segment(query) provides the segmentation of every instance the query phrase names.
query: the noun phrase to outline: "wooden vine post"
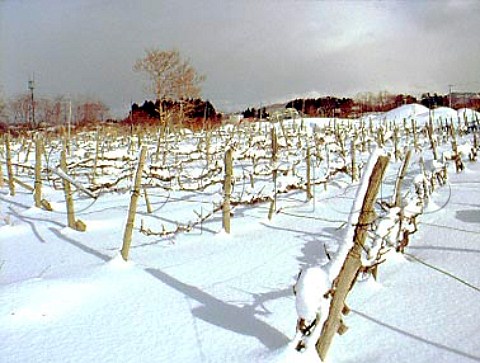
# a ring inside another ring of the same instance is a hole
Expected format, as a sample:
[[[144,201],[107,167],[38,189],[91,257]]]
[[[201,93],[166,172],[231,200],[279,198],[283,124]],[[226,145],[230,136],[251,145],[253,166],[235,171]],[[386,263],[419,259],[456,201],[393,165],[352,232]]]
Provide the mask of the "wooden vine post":
[[[478,141],[477,135],[478,134],[474,133],[473,138],[473,148],[471,158],[472,160],[470,161],[476,161],[477,159]],[[1,169],[0,171],[1,173]]]
[[[3,169],[2,162],[0,162],[0,188],[3,188],[4,186],[4,180]]]
[[[153,213],[153,210],[150,201],[147,191],[147,188],[144,188],[144,196],[147,212],[149,214]]]
[[[164,125],[160,125],[157,137],[157,142],[154,160],[156,164],[159,160],[159,156],[160,154],[161,143],[164,137]]]
[[[136,172],[135,179],[129,208],[127,220],[124,232],[123,241],[121,252],[122,258],[127,261],[132,238],[132,234],[134,225],[138,199],[140,196],[140,187],[142,176],[143,169],[145,162],[147,149],[144,145],[141,150],[138,165]]]
[[[273,170],[272,170],[274,186],[274,195],[271,201],[270,207],[269,210],[268,219],[271,220],[275,211],[276,211],[277,197],[277,180],[278,170],[277,159],[278,147],[276,131],[275,127],[272,127],[271,131],[272,145],[272,166]]]
[[[69,181],[65,179],[62,179],[64,190],[66,204],[67,214],[67,223],[69,228],[76,229],[75,222],[74,206],[73,202],[71,186]],[[63,171],[63,172],[67,174],[66,149],[66,144],[61,152],[60,167]]]
[[[429,140],[433,155],[434,160],[438,160],[438,155],[436,145],[437,147],[437,144],[434,138],[434,132],[433,121],[431,117],[429,120],[429,122],[427,128],[427,132]]]
[[[34,199],[35,207],[41,208],[42,204],[42,190],[41,174],[42,144],[42,140],[39,134],[37,132],[35,139],[35,168],[34,195]]]
[[[10,133],[7,133],[5,138],[6,158],[7,169],[8,181],[10,196],[15,196],[15,189],[14,176],[11,158],[10,139]]]
[[[380,156],[378,159],[370,176],[367,190],[363,202],[362,207],[354,233],[354,245],[348,253],[340,272],[333,284],[333,295],[330,306],[329,315],[322,328],[321,336],[316,344],[316,350],[323,362],[335,335],[341,326],[341,315],[344,310],[345,304],[345,300],[357,277],[359,271],[362,266],[361,255],[368,232],[368,228],[375,217],[374,205],[389,159],[387,156]]]
[[[211,131],[208,129],[207,129],[203,132],[205,132],[205,147],[206,161],[206,165],[207,169],[209,168],[211,161],[211,156],[210,152],[211,144]]]
[[[413,136],[414,146],[414,150],[417,151],[419,150],[418,139],[416,127],[416,123],[415,119],[412,119],[411,122]]]
[[[393,133],[394,151],[394,157],[396,161],[400,159],[400,155],[399,142],[399,130],[397,126],[394,126]]]
[[[412,151],[413,150],[409,149],[406,154],[405,158],[403,162],[397,178],[395,183],[394,198],[394,205],[397,207],[402,207],[401,204],[401,189],[406,172],[409,164],[412,152]]]
[[[232,161],[232,150],[230,148],[226,150],[224,162],[225,166],[224,194],[224,201],[222,207],[222,222],[223,228],[226,233],[230,233],[231,229],[230,220],[230,214],[231,210],[230,205],[230,200],[232,188],[232,176],[233,172]]]
[[[453,155],[453,159],[455,163],[456,171],[458,173],[464,170],[464,166],[462,161],[461,156],[458,152],[458,146],[456,136],[456,131],[453,120],[451,122],[450,132],[452,149]]]
[[[358,170],[356,160],[356,149],[355,147],[356,135],[355,135],[352,140],[351,143],[351,178],[352,182],[356,182],[354,181],[358,180]]]
[[[306,187],[306,191],[307,201],[309,201],[313,198],[311,180],[311,155],[310,146],[308,142],[307,141],[306,150],[306,176],[307,180]]]
[[[96,182],[96,178],[97,168],[99,156],[100,135],[100,130],[98,129],[97,128],[95,139],[95,152],[94,163],[92,173],[92,184],[95,184]]]

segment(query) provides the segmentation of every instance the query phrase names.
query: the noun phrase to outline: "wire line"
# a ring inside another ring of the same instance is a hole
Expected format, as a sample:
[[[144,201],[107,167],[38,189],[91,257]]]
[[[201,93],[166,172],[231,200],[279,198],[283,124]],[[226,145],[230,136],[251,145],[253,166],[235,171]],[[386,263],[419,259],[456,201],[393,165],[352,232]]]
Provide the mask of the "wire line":
[[[428,267],[448,276],[473,289],[477,291],[478,292],[480,292],[480,288],[475,286],[464,280],[456,276],[449,272],[435,266],[417,257],[412,254],[405,252],[404,254],[409,257],[418,262]]]

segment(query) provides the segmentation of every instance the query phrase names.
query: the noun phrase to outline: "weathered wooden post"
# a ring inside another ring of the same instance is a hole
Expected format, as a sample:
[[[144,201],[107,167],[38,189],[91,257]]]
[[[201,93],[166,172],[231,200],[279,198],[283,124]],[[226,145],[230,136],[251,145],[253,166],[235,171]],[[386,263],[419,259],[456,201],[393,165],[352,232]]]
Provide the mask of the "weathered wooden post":
[[[399,138],[399,129],[396,125],[393,130],[393,134],[394,150],[394,157],[396,161],[400,159]]]
[[[289,137],[288,130],[286,130],[283,120],[283,117],[279,122],[283,137],[284,137],[286,145],[286,150],[289,151],[289,146],[290,142]]]
[[[431,147],[433,155],[434,160],[438,160],[438,155],[436,147],[436,142],[434,138],[434,132],[433,121],[430,117],[429,122],[427,128],[427,132]]]
[[[334,336],[341,327],[341,315],[345,307],[345,300],[357,277],[358,272],[362,266],[361,256],[369,227],[375,218],[374,205],[389,159],[387,156],[380,156],[377,161],[370,176],[367,190],[363,202],[361,211],[355,229],[353,246],[347,255],[339,274],[334,282],[333,291],[334,291],[330,306],[329,315],[323,326],[321,335],[316,344],[316,349],[319,356],[324,361]]]
[[[123,243],[121,251],[122,258],[127,261],[132,238],[132,234],[134,225],[138,199],[140,195],[140,187],[142,176],[143,169],[145,162],[147,149],[144,145],[141,150],[138,164],[136,172],[130,204],[123,239]]]
[[[147,191],[147,188],[144,188],[144,197],[146,205],[147,213],[151,214],[153,212],[150,201]]]
[[[272,127],[271,131],[272,145],[272,159],[271,161],[273,170],[272,170],[274,186],[274,195],[271,201],[271,202],[268,215],[268,219],[271,220],[276,209],[277,195],[277,174],[278,174],[277,155],[278,147],[276,131],[275,127]]]
[[[155,158],[154,159],[156,164],[159,160],[159,157],[160,153],[161,143],[164,138],[165,128],[164,124],[160,125],[159,131],[157,137],[157,142],[155,154]]]
[[[405,158],[403,162],[397,178],[396,180],[394,194],[394,205],[397,207],[402,207],[401,204],[401,189],[403,182],[409,163],[411,157],[412,151],[413,150],[409,149],[406,154]]]
[[[414,145],[414,150],[417,151],[419,150],[418,139],[416,127],[416,123],[415,119],[412,119],[411,121],[413,137]]]
[[[358,180],[358,169],[356,163],[356,150],[355,146],[356,136],[355,134],[351,142],[351,178],[352,182]]]
[[[456,131],[453,120],[451,123],[450,131],[450,135],[452,139],[451,142],[452,147],[453,157],[455,164],[457,174],[458,173],[464,170],[465,167],[461,158],[461,156],[458,152],[458,146],[456,136]]]
[[[307,178],[306,185],[306,191],[307,201],[309,201],[313,198],[311,182],[311,155],[310,146],[307,140],[306,153],[306,180]]]
[[[205,145],[206,161],[206,165],[207,169],[209,168],[211,160],[210,147],[211,149],[211,132],[208,128],[206,131],[205,129]]]
[[[228,148],[226,151],[224,161],[225,169],[224,192],[224,199],[222,207],[222,220],[223,228],[227,234],[231,232],[230,217],[231,208],[230,207],[230,200],[232,188],[232,176],[233,172],[232,161],[232,149]]]
[[[0,188],[3,188],[5,184],[5,182],[3,172],[3,166],[1,160],[0,162]],[[4,137],[0,136],[0,155],[4,157],[4,153],[3,146],[5,143]]]
[[[35,167],[34,194],[34,199],[35,207],[41,208],[42,204],[42,189],[41,191],[42,185],[41,179],[42,149],[42,140],[38,132],[35,137]]]
[[[14,176],[11,158],[10,139],[10,134],[8,131],[5,138],[6,158],[8,180],[10,195],[11,196],[15,196],[15,191]]]
[[[473,138],[473,148],[471,157],[472,161],[476,161],[477,160],[478,144],[478,140],[477,135],[478,134],[474,133]]]
[[[362,138],[361,141],[361,150],[362,152],[366,152],[367,150],[367,133],[366,128],[362,126],[361,131]]]
[[[100,134],[100,132],[98,128],[96,132],[95,143],[95,152],[94,163],[92,173],[92,184],[95,184],[96,182],[96,172],[98,163],[99,155]]]
[[[2,162],[0,162],[0,188],[3,188],[5,184],[4,180],[3,169]]]
[[[67,214],[67,223],[69,228],[76,229],[75,218],[74,207],[70,182],[66,179],[62,179],[64,190],[66,204]],[[68,171],[66,159],[66,146],[65,144],[61,154],[60,167],[64,173],[68,175]]]
[[[383,126],[379,126],[377,129],[377,144],[379,147],[383,147],[385,143],[385,141],[384,137],[385,131]]]

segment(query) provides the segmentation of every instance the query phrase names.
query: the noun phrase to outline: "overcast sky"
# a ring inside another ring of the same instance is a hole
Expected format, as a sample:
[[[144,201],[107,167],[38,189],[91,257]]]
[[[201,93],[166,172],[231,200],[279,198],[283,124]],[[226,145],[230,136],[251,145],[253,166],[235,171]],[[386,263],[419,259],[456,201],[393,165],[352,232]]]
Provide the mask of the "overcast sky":
[[[100,98],[118,115],[127,112],[131,100],[138,102],[154,96],[145,91],[146,79],[131,70],[135,60],[143,56],[146,48],[178,49],[206,79],[203,85],[203,97],[212,101],[218,109],[235,110],[285,100],[305,94],[316,95],[354,96],[357,92],[386,90],[393,92],[418,94],[425,91],[447,93],[449,83],[457,90],[480,90],[480,1],[414,1],[383,1],[205,0],[171,1],[159,0],[0,0],[0,86],[8,97],[27,91],[28,78],[34,71],[38,94],[50,95],[90,95]]]

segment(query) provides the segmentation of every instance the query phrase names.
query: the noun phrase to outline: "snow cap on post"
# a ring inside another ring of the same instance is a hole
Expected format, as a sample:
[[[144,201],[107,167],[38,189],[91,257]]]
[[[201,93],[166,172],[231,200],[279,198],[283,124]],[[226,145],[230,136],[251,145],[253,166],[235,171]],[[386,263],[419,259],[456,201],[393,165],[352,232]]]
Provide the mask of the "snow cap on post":
[[[325,271],[320,267],[312,267],[301,271],[297,283],[295,284],[296,298],[296,305],[297,315],[299,319],[303,319],[307,322],[311,323],[316,317],[318,312],[323,320],[328,315],[329,301],[325,296],[331,288],[331,284]]]

